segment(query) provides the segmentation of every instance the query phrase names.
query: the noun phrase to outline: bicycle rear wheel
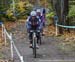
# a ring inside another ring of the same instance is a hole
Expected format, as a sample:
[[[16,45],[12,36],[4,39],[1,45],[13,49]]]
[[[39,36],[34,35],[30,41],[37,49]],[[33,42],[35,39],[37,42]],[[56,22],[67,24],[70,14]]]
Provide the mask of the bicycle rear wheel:
[[[41,45],[42,44],[41,35],[40,33],[39,37],[39,41],[37,42]]]
[[[42,43],[41,38],[40,36],[39,42],[40,46]]]

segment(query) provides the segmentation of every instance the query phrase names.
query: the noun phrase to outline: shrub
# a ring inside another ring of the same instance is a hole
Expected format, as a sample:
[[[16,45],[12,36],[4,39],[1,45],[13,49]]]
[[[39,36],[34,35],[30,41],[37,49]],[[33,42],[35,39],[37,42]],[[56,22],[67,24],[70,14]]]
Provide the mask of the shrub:
[[[72,6],[70,9],[68,16],[69,17],[75,17],[75,6]]]
[[[47,14],[46,17],[49,24],[52,24],[53,23],[53,19],[55,14],[54,12],[51,12]]]
[[[75,6],[72,6],[69,11],[68,17],[70,21],[70,25],[75,25]]]
[[[14,13],[15,12],[14,14],[13,11],[10,7],[6,12],[7,17],[5,17],[9,20],[14,21],[18,18],[18,19],[25,18],[27,17],[32,9],[33,6],[28,2],[23,2],[21,1],[17,3],[14,5],[15,7]],[[13,7],[12,3],[10,6]]]

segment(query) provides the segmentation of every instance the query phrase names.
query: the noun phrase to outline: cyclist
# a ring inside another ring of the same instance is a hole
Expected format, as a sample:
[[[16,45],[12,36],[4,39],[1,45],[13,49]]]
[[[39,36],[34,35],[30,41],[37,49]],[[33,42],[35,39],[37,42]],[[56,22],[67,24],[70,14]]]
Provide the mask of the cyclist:
[[[45,27],[46,17],[46,11],[44,7],[42,11],[43,23],[44,28]]]
[[[45,19],[43,15],[43,11],[42,13],[40,9],[38,9],[36,10],[37,14],[37,19],[38,17],[41,21],[42,26],[43,26],[42,30],[41,30],[43,35],[44,35],[43,31],[45,24]]]
[[[37,19],[38,18],[42,21],[40,22],[44,21],[42,19],[42,14],[40,9],[37,9],[36,11],[37,15]]]
[[[33,30],[37,30],[35,31],[43,29],[42,28],[41,20],[38,18],[37,19],[36,12],[37,11],[32,11],[30,15],[27,20],[26,24],[27,30],[29,34],[30,47],[31,49],[32,47],[32,33],[29,31]],[[37,44],[38,42],[40,34],[39,32],[36,32],[37,39]],[[38,48],[39,48],[38,44],[35,46]]]

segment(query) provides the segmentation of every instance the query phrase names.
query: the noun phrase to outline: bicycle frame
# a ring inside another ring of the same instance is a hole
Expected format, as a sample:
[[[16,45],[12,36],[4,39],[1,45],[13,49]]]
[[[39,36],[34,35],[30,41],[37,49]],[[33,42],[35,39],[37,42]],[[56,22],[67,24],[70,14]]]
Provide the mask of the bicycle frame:
[[[40,39],[39,43],[41,46],[41,35],[40,30],[35,31],[37,30],[32,30],[29,32],[33,33],[33,39],[38,37],[36,37],[36,33],[40,32],[38,33],[40,33]],[[32,42],[34,43],[34,41]],[[33,45],[34,48],[34,44]]]

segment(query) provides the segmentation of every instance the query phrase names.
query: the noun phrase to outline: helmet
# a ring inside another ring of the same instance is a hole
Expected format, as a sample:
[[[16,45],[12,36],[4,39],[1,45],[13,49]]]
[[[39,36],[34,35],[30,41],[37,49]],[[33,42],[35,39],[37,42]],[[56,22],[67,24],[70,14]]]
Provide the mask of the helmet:
[[[41,10],[39,9],[37,9],[36,12],[41,12]]]
[[[36,16],[36,11],[32,11],[30,15],[32,16]]]

